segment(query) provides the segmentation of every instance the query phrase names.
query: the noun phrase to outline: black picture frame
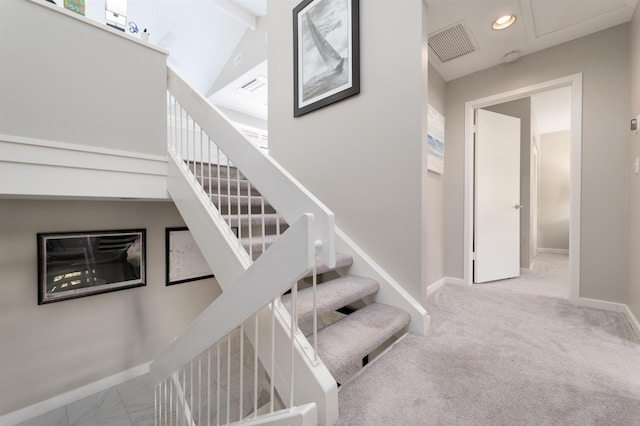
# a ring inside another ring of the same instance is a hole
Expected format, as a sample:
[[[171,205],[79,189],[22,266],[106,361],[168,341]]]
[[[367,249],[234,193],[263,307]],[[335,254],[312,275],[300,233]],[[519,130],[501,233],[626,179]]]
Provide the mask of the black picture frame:
[[[127,230],[45,233],[37,233],[38,283],[38,305],[137,287],[146,286],[146,229],[131,229]]]
[[[360,92],[359,6],[359,0],[304,0],[293,9],[294,55],[294,117],[298,117],[315,110],[355,95]]]
[[[170,227],[165,229],[165,237],[166,285],[167,286],[190,282],[214,277],[207,263],[203,257],[188,227]],[[188,269],[184,267],[187,261]]]

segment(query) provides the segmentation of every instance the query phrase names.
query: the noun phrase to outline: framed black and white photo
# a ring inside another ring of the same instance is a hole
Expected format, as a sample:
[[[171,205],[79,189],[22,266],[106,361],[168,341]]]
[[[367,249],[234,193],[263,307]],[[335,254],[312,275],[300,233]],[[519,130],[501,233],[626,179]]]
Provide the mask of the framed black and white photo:
[[[360,89],[359,36],[359,0],[304,0],[293,10],[294,46],[294,116],[297,117],[359,93]]]
[[[166,286],[172,285],[214,277],[191,233],[187,227],[175,227],[166,229]]]
[[[37,234],[38,266],[38,305],[146,285],[146,230],[142,229],[129,230],[51,233],[41,233]]]

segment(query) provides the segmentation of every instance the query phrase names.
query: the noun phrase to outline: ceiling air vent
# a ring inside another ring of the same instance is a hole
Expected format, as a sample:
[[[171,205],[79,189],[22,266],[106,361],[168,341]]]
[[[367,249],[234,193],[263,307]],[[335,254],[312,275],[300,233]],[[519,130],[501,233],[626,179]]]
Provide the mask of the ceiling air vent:
[[[428,45],[443,63],[470,53],[475,51],[474,45],[472,41],[472,37],[465,27],[464,23],[460,22],[450,27],[432,34],[428,37]]]
[[[267,85],[267,80],[265,76],[258,75],[257,77],[239,87],[238,89],[240,92],[249,94],[255,92],[263,87]]]

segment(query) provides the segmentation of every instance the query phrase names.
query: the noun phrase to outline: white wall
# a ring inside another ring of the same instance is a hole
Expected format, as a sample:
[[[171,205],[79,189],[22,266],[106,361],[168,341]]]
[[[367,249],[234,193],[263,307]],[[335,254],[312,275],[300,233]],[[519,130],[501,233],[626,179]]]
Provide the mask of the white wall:
[[[268,15],[256,18],[256,26],[255,30],[247,30],[242,38],[230,55],[229,58],[213,83],[206,93],[206,96],[210,96],[230,83],[245,73],[249,71],[267,59],[267,39]],[[240,62],[236,64],[234,59],[240,54]]]
[[[36,403],[150,361],[160,354],[191,321],[221,293],[214,279],[197,281],[165,287],[165,228],[185,225],[173,204],[169,202],[124,202],[4,200],[0,202],[0,274],[3,292],[0,305],[0,415]],[[37,267],[36,234],[40,232],[54,232],[129,229],[143,228],[147,230],[146,258],[147,286],[42,305],[37,304]]]
[[[299,0],[270,0],[268,4],[269,117],[270,154],[335,213],[337,225],[416,298],[420,298],[424,279],[422,263],[425,257],[426,231],[424,211],[426,203],[426,149],[427,69],[426,26],[426,7],[422,1],[367,0],[360,3],[361,94],[293,119],[293,56],[292,11]]]
[[[504,64],[449,82],[447,86],[446,116],[447,152],[445,161],[445,275],[462,279],[464,268],[463,254],[464,210],[464,102],[577,73],[583,74],[582,183],[581,297],[620,302],[626,299],[627,290],[624,283],[628,281],[628,259],[624,255],[628,247],[628,168],[628,150],[629,60],[629,24],[624,24],[589,36],[523,57],[512,63]]]
[[[531,264],[530,242],[531,228],[530,195],[531,131],[531,97],[521,99],[486,107],[484,109],[498,113],[515,117],[520,119],[520,132],[521,136],[520,159],[520,204],[524,206],[520,211],[520,268],[530,268]]]
[[[540,134],[539,198],[539,248],[547,248],[569,250],[569,215],[570,164],[570,149],[571,135],[569,131]]]
[[[2,70],[0,77],[0,134],[33,138],[143,154],[166,156],[166,66],[166,54],[120,35],[118,31],[90,25],[93,21],[57,7],[20,0],[1,0],[0,5],[0,34]]]
[[[631,172],[629,176],[630,222],[629,279],[627,303],[637,319],[640,319],[640,264],[638,260],[640,256],[640,174],[635,174]],[[631,92],[630,117],[640,115],[640,7],[637,7],[632,21],[630,35],[630,58]],[[629,166],[640,154],[640,132],[630,132],[629,139],[629,157],[626,165]]]
[[[444,255],[443,214],[443,198],[444,200],[443,188],[444,176],[428,170],[426,182],[426,191],[428,195],[428,201],[425,212],[426,218],[426,252],[423,261],[426,267],[426,276],[425,281],[427,286],[432,284],[443,278]],[[429,94],[428,92],[429,103],[439,112],[444,115],[445,111],[446,89],[446,83],[433,66],[429,65],[428,74]],[[447,154],[445,144],[445,157]]]

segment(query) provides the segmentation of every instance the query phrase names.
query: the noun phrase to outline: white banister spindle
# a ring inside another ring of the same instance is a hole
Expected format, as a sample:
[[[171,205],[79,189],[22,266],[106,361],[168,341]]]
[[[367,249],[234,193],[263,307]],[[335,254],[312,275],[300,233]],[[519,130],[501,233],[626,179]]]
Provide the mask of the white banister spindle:
[[[221,358],[220,360],[221,353],[220,348],[221,342],[216,345],[217,354],[216,359],[217,357],[217,364],[216,387],[216,425],[220,425],[220,409],[221,381],[220,372],[221,374]]]
[[[193,382],[194,384],[193,375],[193,359],[190,363],[190,369],[189,367],[190,375],[190,381],[189,379],[190,385],[190,396],[189,407],[191,407],[191,411],[193,414],[193,406],[194,408],[193,400],[194,396],[193,389]]]
[[[207,405],[207,425],[211,425],[211,347],[207,352]]]
[[[226,423],[230,423],[230,416],[231,408],[230,404],[231,388],[231,339],[230,334],[227,338],[227,384],[226,397],[227,395],[226,402],[227,406],[226,407]]]
[[[297,287],[298,285],[296,281],[292,287],[292,309],[290,329],[290,358],[290,379],[289,386],[290,384],[289,407],[290,409],[294,407],[294,393],[295,373],[294,369],[295,349],[295,336],[297,329]]]
[[[275,407],[275,324],[276,302],[275,298],[271,303],[271,322],[270,326],[271,330],[271,354],[270,377],[270,393],[269,412],[273,414]]]
[[[253,259],[253,247],[252,228],[252,224],[251,220],[252,216],[252,205],[251,198],[252,194],[251,189],[251,184],[247,181],[247,187],[248,207],[247,211],[248,215],[248,222],[247,226],[248,226],[249,249],[249,257]],[[263,251],[264,253],[264,248]]]
[[[261,218],[262,216],[261,225],[262,249],[262,253],[264,253],[266,248],[266,230],[265,209],[265,201],[263,196],[261,196]]]
[[[254,397],[253,402],[253,407],[254,417],[257,417],[258,409],[258,386],[259,358],[258,353],[259,343],[259,327],[258,316],[254,314],[254,386],[253,393]]]
[[[239,419],[242,419],[243,415],[244,395],[244,324],[240,324],[240,368],[239,391]]]
[[[313,284],[313,337],[314,359],[314,363],[319,363],[318,354],[318,325],[317,302],[317,266],[314,260],[312,275]]]

